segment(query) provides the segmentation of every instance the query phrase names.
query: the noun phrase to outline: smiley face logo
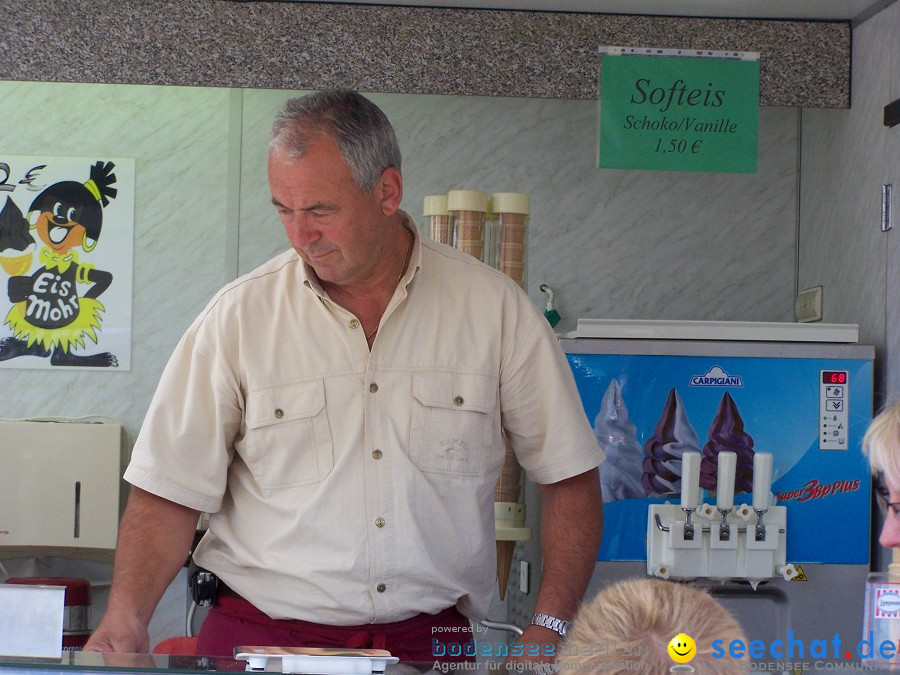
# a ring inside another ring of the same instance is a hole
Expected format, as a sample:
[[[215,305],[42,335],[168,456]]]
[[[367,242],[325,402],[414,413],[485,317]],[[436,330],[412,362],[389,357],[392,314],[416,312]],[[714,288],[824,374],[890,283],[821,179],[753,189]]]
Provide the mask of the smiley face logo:
[[[670,640],[667,650],[673,661],[684,664],[689,662],[696,655],[696,645],[693,639],[689,635],[680,633]]]

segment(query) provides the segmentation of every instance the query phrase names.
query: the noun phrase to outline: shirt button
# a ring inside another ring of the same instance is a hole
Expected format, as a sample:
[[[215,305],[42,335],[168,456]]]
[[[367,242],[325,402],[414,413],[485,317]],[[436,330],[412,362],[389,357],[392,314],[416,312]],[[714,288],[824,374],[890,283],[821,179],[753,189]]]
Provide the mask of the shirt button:
[[[376,393],[378,390],[378,385],[375,383],[371,383],[369,386],[369,391],[372,393]]]
[[[461,406],[463,405],[464,401],[463,397],[459,396],[455,396],[457,397],[454,397],[453,401],[456,406]]]
[[[359,327],[359,325],[360,325],[358,320],[354,318],[349,321],[349,326],[351,329],[355,329]]]
[[[279,419],[283,417],[284,413],[282,409],[278,408],[276,408],[273,413],[275,418]]]
[[[377,592],[381,593],[385,592],[387,587],[384,583],[379,583],[376,587]]]
[[[381,450],[377,449],[372,452],[372,454],[373,458],[377,460],[381,459],[383,457],[383,453]]]
[[[384,527],[386,523],[385,519],[381,518],[376,518],[375,523],[376,527],[380,528]]]

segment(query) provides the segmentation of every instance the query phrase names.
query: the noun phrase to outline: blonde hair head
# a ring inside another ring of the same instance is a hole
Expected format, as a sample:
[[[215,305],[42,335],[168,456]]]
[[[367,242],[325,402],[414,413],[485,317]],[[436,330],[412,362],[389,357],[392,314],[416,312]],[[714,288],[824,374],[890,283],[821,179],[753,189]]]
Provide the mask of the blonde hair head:
[[[882,474],[889,485],[895,489],[900,489],[900,401],[883,409],[871,422],[863,438],[862,445],[863,453],[868,456],[870,466],[873,474]]]
[[[599,670],[606,674],[644,672],[666,674],[675,663],[668,654],[668,643],[681,632],[690,636],[696,644],[696,654],[689,664],[699,672],[704,672],[714,664],[734,666],[737,660],[728,655],[729,644],[734,640],[746,641],[741,627],[728,611],[704,590],[684,584],[657,579],[642,578],[623,581],[606,588],[581,607],[573,621],[567,641],[560,648],[558,662],[563,670]],[[724,656],[717,658],[713,655],[713,640],[720,640]]]

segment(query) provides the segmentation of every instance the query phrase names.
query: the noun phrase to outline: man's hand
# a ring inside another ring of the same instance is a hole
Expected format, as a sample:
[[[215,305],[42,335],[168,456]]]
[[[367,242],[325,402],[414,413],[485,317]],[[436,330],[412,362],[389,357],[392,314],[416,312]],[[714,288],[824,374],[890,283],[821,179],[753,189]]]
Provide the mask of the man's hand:
[[[515,656],[511,654],[506,660],[506,664],[544,664],[548,666],[555,663],[559,652],[559,645],[563,643],[563,638],[556,632],[540,626],[528,625],[516,642],[516,646],[520,646],[522,654]],[[540,670],[533,667],[529,670]],[[520,651],[516,649],[516,655]]]
[[[137,617],[119,616],[114,616],[111,612],[107,612],[98,627],[91,636],[82,650],[86,651],[130,653],[131,654],[148,652],[150,647],[147,627]]]

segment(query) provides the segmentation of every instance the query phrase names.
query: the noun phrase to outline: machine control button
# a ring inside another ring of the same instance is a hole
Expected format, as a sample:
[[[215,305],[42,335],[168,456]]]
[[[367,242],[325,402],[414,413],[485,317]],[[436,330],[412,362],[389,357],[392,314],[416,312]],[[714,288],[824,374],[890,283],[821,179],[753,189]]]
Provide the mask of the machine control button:
[[[820,374],[820,395],[819,412],[821,423],[821,430],[819,438],[819,450],[846,450],[848,445],[850,390],[850,376],[849,371],[841,371],[823,370]]]
[[[369,391],[372,393],[376,393],[378,390],[378,385],[375,383],[371,383],[369,386]]]
[[[381,459],[383,457],[383,453],[381,450],[377,449],[372,452],[372,457],[377,460]]]

